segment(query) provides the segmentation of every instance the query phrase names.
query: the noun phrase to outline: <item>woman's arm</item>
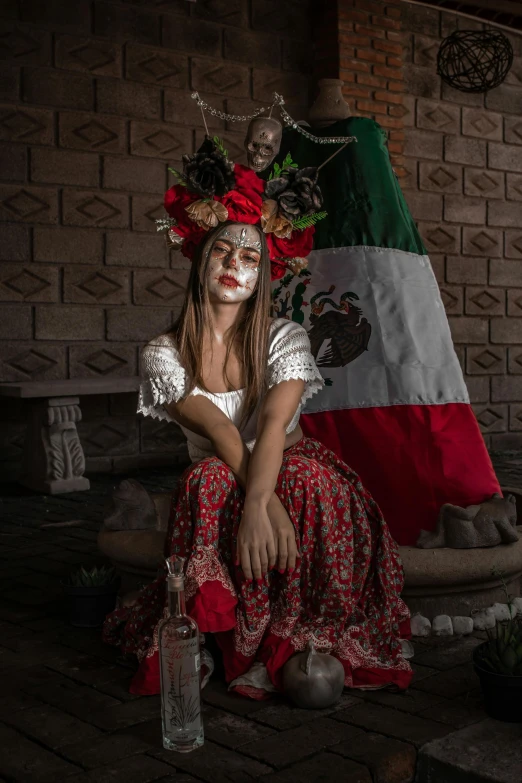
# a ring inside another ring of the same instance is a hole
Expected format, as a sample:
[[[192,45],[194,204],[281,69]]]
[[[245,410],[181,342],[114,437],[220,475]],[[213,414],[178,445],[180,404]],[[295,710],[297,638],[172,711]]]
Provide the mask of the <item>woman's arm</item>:
[[[266,533],[270,523],[269,506],[278,513],[279,507],[274,508],[274,492],[282,462],[286,436],[286,430],[296,412],[304,390],[304,380],[290,380],[275,385],[267,394],[258,418],[257,439],[248,466],[244,511],[238,534],[238,553],[246,578],[261,578],[272,564],[275,556],[275,552]],[[295,534],[293,528],[286,528],[278,543],[279,564],[288,562],[289,569],[295,565]]]
[[[167,412],[180,425],[210,440],[217,455],[234,473],[240,485],[245,489],[247,483],[248,469],[251,456],[237,428],[223,412],[213,402],[203,395],[193,395],[182,401],[165,405]],[[276,494],[273,491],[267,505],[268,514],[272,530],[273,544],[270,548],[271,555],[268,564],[271,568],[277,562],[278,570],[294,569],[297,552],[294,529],[287,513]],[[290,436],[286,436],[284,446],[288,447],[294,444],[301,435],[300,428]],[[252,578],[250,561],[246,565],[245,577]]]
[[[168,403],[165,407],[170,416],[180,425],[210,440],[216,454],[224,463],[228,465],[237,477],[240,484],[245,488],[250,454],[237,428],[221,409],[205,396],[201,395],[192,395],[187,398],[176,403]]]
[[[246,489],[246,501],[260,502],[266,505],[274,490],[281,466],[286,437],[286,431],[295,414],[300,402],[304,389],[304,380],[289,380],[276,385],[269,390],[266,396],[258,418],[256,443],[254,447],[249,465]]]

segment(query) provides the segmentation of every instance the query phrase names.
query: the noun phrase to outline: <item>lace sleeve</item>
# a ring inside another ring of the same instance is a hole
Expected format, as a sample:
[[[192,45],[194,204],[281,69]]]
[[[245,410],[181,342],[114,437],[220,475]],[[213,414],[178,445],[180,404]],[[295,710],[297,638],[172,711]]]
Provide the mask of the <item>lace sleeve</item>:
[[[186,373],[179,361],[177,352],[170,337],[166,335],[162,335],[147,345],[141,355],[140,369],[141,379],[139,394],[138,412],[146,416],[171,421],[172,419],[164,407],[164,403],[176,402],[183,397],[186,386]]]
[[[294,379],[300,379],[306,382],[301,401],[301,406],[324,386],[324,381],[316,365],[310,350],[310,344],[308,336],[305,330],[294,322],[286,321],[277,331],[270,347],[268,367],[268,385],[269,389],[281,382]]]

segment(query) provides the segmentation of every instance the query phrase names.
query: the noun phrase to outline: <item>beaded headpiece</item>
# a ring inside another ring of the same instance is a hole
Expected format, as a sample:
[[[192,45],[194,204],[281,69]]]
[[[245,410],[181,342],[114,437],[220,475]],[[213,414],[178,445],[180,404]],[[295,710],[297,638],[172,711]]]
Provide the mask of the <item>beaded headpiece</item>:
[[[164,202],[169,218],[157,220],[158,230],[166,229],[169,243],[180,248],[182,253],[191,260],[197,247],[201,244],[210,229],[227,220],[259,226],[265,234],[271,261],[271,276],[273,280],[281,278],[289,270],[296,273],[306,266],[306,258],[313,246],[314,225],[327,215],[322,209],[322,195],[317,183],[319,167],[298,168],[288,154],[280,166],[276,163],[266,182],[247,166],[232,163],[222,142],[217,136],[210,137],[205,120],[206,137],[197,153],[182,155],[183,171],[171,170],[178,182],[166,192]],[[282,97],[275,94],[273,107],[278,104],[283,122],[296,128],[310,138],[322,143],[340,143],[344,145],[357,139],[350,137],[319,138],[301,128],[284,110]],[[192,97],[197,100],[205,119],[204,110],[230,121],[241,121],[258,117],[265,109],[256,110],[250,117],[240,117],[213,110],[194,93]]]

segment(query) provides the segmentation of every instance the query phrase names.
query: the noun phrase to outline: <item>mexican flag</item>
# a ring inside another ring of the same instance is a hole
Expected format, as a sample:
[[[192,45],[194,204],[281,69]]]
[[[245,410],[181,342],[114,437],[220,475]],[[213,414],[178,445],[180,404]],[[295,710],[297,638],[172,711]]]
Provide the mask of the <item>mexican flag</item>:
[[[320,170],[319,182],[328,216],[316,225],[315,241],[307,269],[296,276],[290,274],[274,283],[274,311],[277,317],[286,317],[303,325],[309,334],[313,354],[326,382],[324,390],[309,401],[301,419],[305,434],[324,443],[355,470],[376,499],[398,544],[415,545],[421,529],[434,530],[441,505],[447,502],[462,506],[481,502],[500,489],[472,409],[431,264],[390,163],[384,131],[371,119],[354,117],[313,132],[320,136],[354,136],[358,138]],[[295,130],[285,132],[279,161],[289,152],[299,167],[320,165],[337,148],[333,145],[312,143]]]

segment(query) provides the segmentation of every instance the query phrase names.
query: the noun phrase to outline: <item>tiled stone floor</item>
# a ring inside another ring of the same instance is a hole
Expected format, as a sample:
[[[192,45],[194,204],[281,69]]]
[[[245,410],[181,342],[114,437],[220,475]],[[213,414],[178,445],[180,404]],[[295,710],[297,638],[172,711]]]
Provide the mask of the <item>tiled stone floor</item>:
[[[268,783],[290,783],[306,781],[341,781],[345,783],[403,783],[413,779],[417,753],[424,743],[484,719],[477,679],[470,664],[471,651],[481,640],[480,635],[452,640],[431,639],[415,645],[414,682],[408,693],[376,692],[347,692],[335,709],[313,712],[290,708],[281,698],[258,704],[227,693],[224,683],[216,675],[203,693],[206,742],[202,749],[185,756],[162,749],[158,697],[134,697],[127,692],[131,672],[116,650],[102,644],[97,630],[74,629],[65,622],[60,581],[75,565],[100,563],[95,542],[104,504],[117,478],[109,476],[94,476],[90,492],[50,497],[37,496],[14,485],[2,487],[0,540],[0,783],[130,783],[169,782],[247,783],[261,778]],[[503,485],[521,486],[521,455],[509,455],[496,461]],[[177,477],[163,469],[139,474],[139,479],[150,491],[169,490]],[[83,519],[83,527],[40,529],[41,523]]]

